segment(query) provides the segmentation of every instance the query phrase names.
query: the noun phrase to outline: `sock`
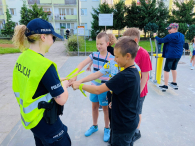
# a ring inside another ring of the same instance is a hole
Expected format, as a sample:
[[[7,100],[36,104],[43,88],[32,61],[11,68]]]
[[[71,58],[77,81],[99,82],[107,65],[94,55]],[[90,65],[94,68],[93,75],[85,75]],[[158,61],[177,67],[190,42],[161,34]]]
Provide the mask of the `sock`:
[[[98,125],[93,125],[96,130],[98,127]]]
[[[139,129],[136,129],[135,133],[139,133]]]

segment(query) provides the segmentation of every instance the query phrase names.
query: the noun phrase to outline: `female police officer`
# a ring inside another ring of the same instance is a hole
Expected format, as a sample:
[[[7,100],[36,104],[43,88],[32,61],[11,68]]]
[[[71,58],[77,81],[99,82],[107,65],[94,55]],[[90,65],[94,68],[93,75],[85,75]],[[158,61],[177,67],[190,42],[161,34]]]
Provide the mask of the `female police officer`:
[[[63,37],[55,33],[55,32],[51,24],[44,20],[39,18],[37,18],[29,22],[27,26],[23,25],[16,26],[13,38],[13,42],[23,53],[19,57],[14,68],[13,75],[13,89],[18,103],[20,107],[21,121],[23,126],[27,129],[31,129],[34,135],[35,142],[37,146],[54,146],[71,146],[71,141],[67,132],[67,127],[63,124],[59,118],[59,114],[62,114],[63,106],[66,102],[68,98],[68,92],[66,88],[68,87],[68,82],[66,81],[61,82],[57,71],[57,67],[55,63],[44,57],[45,54],[49,49],[54,42],[57,37],[62,39]],[[29,49],[25,49],[27,48],[27,41],[29,45]]]

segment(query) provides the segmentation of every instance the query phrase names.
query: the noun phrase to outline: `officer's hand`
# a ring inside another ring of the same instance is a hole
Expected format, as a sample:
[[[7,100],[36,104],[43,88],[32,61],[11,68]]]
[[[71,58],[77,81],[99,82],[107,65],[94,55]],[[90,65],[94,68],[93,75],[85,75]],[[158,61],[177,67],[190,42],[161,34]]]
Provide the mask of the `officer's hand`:
[[[72,85],[72,87],[74,90],[79,89],[79,87],[81,83],[79,82],[74,82]]]
[[[64,87],[68,88],[69,87],[69,83],[68,80],[66,80],[62,82],[63,86]]]

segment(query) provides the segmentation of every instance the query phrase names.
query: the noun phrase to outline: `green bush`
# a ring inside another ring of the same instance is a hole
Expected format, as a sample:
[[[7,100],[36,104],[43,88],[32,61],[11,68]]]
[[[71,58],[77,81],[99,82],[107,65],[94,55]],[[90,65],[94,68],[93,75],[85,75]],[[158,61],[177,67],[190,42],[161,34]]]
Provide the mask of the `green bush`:
[[[67,45],[68,44],[67,46],[69,51],[78,51],[77,38],[77,36],[75,35],[73,35],[69,37],[68,41]],[[83,47],[85,42],[83,37],[79,36],[78,38],[79,46],[80,49]]]
[[[96,34],[94,30],[91,31],[91,36],[92,40],[96,40]]]

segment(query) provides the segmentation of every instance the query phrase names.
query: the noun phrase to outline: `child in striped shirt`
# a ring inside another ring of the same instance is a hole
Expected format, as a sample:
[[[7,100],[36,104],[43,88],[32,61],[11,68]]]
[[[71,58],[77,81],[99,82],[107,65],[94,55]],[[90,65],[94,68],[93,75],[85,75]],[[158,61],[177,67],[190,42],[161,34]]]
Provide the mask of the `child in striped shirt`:
[[[93,73],[97,72],[98,71],[109,61],[114,59],[114,56],[110,54],[107,50],[107,46],[109,45],[109,39],[107,34],[103,32],[102,32],[98,34],[96,38],[96,46],[99,51],[100,52],[94,52],[87,58],[83,61],[76,67],[80,70],[78,70],[77,73],[81,71],[85,66],[93,61]],[[109,122],[108,109],[108,100],[106,99],[107,93],[108,92],[105,92],[98,95],[96,94],[90,94],[90,99],[92,103],[92,107],[93,125],[85,132],[85,136],[89,136],[95,132],[98,131],[98,123],[97,125],[98,117],[99,113],[98,112],[99,105],[101,105],[103,109],[104,115],[105,127],[104,131],[104,135],[103,139],[106,143],[109,140],[110,136]],[[109,80],[109,74],[107,74],[102,76],[97,79],[92,81],[92,85],[96,85],[99,86]],[[69,81],[70,83],[70,84],[75,81],[76,81],[77,78],[75,77]]]

